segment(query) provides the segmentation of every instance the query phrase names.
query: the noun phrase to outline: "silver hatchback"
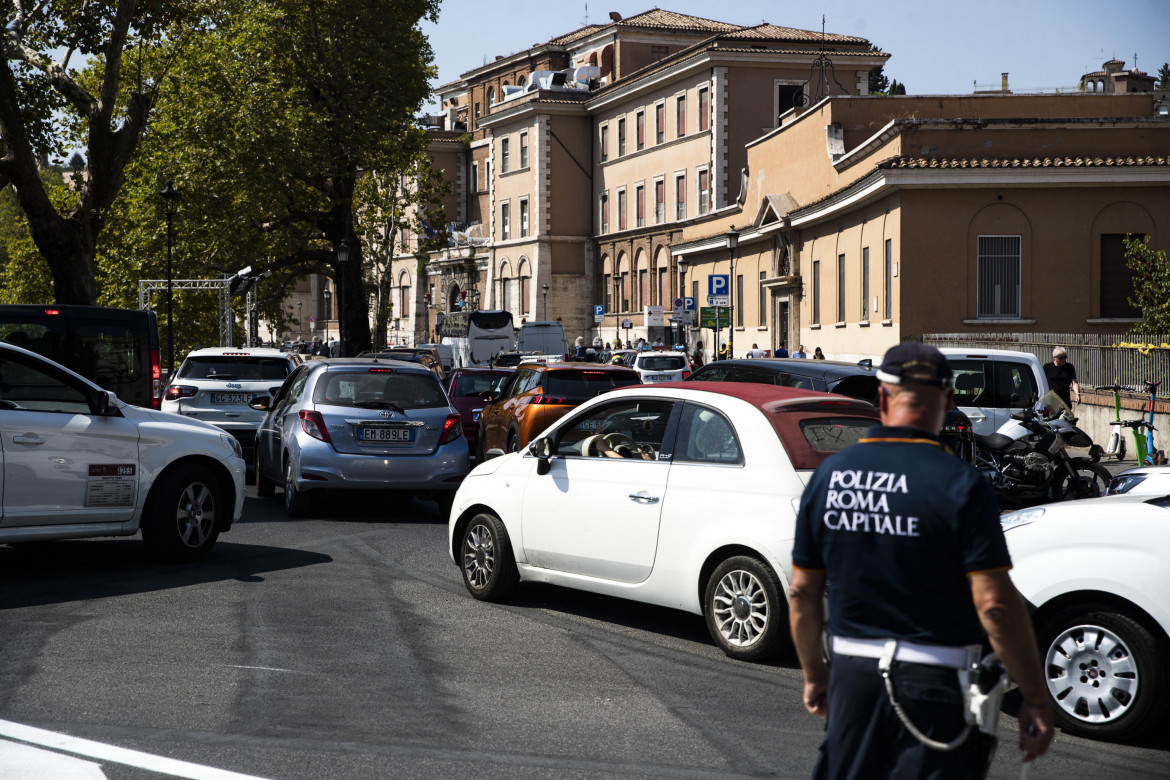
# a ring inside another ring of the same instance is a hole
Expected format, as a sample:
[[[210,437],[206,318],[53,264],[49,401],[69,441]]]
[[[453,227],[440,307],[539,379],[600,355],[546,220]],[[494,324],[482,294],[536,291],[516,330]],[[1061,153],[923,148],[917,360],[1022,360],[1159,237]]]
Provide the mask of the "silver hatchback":
[[[691,364],[686,354],[681,351],[652,350],[634,352],[629,365],[637,371],[644,383],[670,382],[683,381],[691,375]]]
[[[459,416],[434,374],[420,365],[396,360],[342,358],[311,361],[297,368],[272,397],[262,396],[250,402],[253,409],[267,412],[256,435],[256,490],[261,497],[274,495],[276,486],[283,486],[286,513],[290,516],[304,515],[312,493],[326,489],[394,489],[421,492],[436,500],[445,508],[469,470],[469,452]]]

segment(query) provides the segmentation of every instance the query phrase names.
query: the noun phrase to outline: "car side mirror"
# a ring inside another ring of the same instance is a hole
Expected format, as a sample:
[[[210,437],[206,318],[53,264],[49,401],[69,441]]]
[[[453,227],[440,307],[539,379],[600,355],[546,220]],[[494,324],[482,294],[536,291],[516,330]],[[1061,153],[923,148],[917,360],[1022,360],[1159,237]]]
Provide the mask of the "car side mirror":
[[[266,412],[270,410],[271,406],[272,396],[266,395],[262,395],[254,398],[250,401],[248,405],[255,410]]]
[[[116,396],[112,391],[100,390],[93,396],[91,405],[95,415],[104,416],[111,414],[116,405]]]
[[[532,442],[529,446],[528,452],[538,460],[537,467],[537,473],[540,475],[548,474],[551,468],[552,450],[552,442],[546,437],[541,437]]]

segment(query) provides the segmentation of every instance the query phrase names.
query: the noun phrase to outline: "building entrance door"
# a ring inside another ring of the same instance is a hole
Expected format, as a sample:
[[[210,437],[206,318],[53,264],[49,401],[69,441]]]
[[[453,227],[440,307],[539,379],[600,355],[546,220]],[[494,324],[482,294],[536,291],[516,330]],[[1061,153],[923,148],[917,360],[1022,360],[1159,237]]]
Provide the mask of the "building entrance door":
[[[790,303],[788,299],[784,298],[777,301],[776,323],[777,337],[777,342],[775,346],[784,346],[790,353],[794,351],[795,345],[790,343],[790,330],[789,323]]]

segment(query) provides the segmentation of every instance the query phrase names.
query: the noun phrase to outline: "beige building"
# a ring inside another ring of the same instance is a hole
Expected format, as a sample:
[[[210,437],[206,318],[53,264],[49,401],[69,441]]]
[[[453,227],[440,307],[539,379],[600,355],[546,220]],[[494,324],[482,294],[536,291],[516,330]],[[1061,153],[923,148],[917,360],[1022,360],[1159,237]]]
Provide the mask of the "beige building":
[[[731,272],[725,232],[733,222],[739,226],[733,287],[736,301],[734,344],[737,355],[753,342],[821,347],[828,357],[849,360],[879,356],[892,344],[928,333],[1042,332],[1119,333],[1135,324],[1137,313],[1126,303],[1133,284],[1121,252],[1125,234],[1149,235],[1157,249],[1170,245],[1170,122],[1157,116],[1152,93],[1123,95],[998,95],[877,98],[832,97],[749,144],[742,210],[689,228],[672,250],[676,258],[686,258],[689,276]]]

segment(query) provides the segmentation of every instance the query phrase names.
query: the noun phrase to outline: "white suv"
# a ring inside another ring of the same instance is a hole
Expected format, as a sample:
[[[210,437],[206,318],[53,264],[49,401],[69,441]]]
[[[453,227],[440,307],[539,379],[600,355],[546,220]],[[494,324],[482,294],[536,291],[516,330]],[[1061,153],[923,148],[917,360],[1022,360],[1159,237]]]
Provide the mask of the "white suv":
[[[140,531],[149,550],[158,557],[178,561],[196,560],[209,552],[221,531],[228,531],[241,514],[244,498],[245,464],[238,441],[213,426],[171,414],[129,405],[67,368],[27,350],[0,343],[0,433],[4,490],[0,498],[0,544],[57,539],[132,535]]]
[[[681,351],[671,351],[658,350],[654,351],[640,351],[633,353],[630,364],[639,374],[643,383],[673,382],[687,379],[690,375],[692,370],[690,362],[686,354]]]
[[[250,407],[249,403],[258,396],[275,393],[301,361],[299,355],[273,348],[249,348],[217,347],[192,351],[169,382],[162,403],[163,410],[198,419],[216,425],[234,436],[241,443],[247,463],[252,463],[256,431],[265,414]]]

